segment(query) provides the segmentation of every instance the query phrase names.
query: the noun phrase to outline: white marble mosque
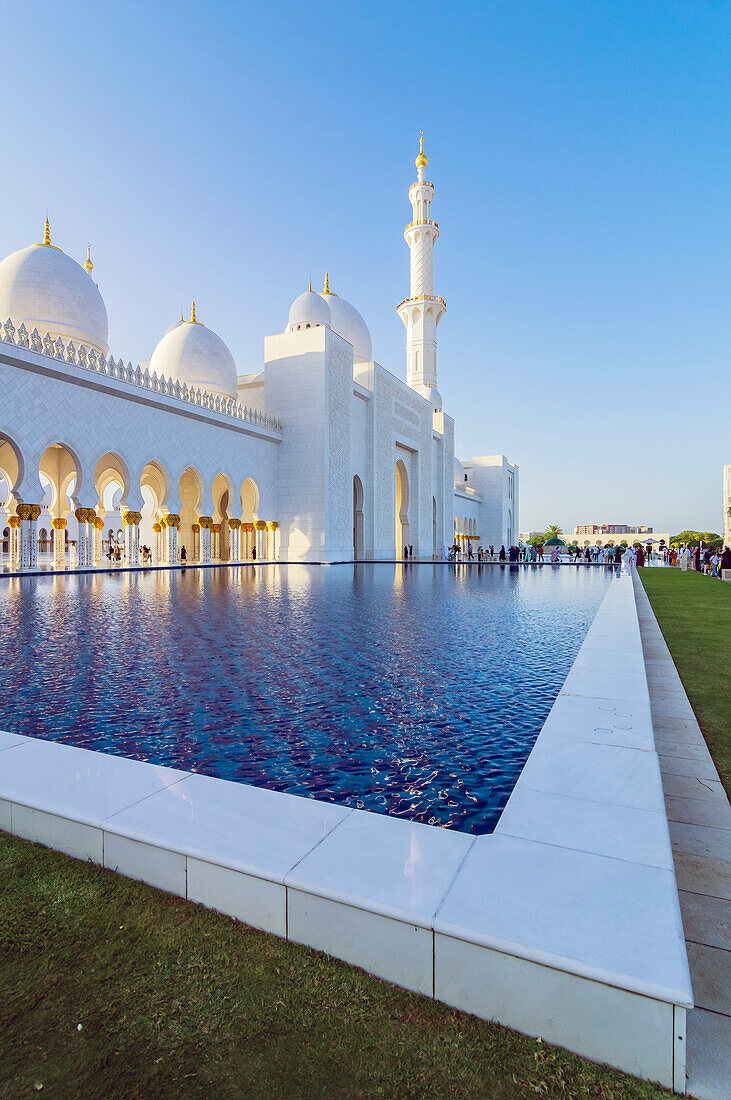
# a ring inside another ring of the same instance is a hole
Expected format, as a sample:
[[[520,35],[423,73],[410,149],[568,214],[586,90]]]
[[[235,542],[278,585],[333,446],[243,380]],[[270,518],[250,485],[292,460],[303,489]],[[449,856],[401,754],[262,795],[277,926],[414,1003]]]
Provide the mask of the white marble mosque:
[[[408,192],[413,214],[404,234],[411,254],[409,295],[397,307],[406,328],[406,381],[374,361],[369,330],[360,313],[326,282],[321,293],[308,289],[293,301],[283,332],[266,337],[263,369],[242,375],[224,340],[198,319],[195,308],[167,329],[148,361],[132,367],[109,353],[107,310],[96,282],[89,249],[83,267],[53,243],[47,218],[42,241],[10,254],[0,265],[0,523],[4,566],[33,569],[44,556],[58,568],[100,566],[115,545],[129,567],[140,563],[140,547],[149,547],[155,564],[268,560],[325,562],[400,558],[409,546],[415,559],[431,560],[456,539],[509,546],[518,532],[518,469],[502,455],[478,456],[463,464],[454,456],[454,421],[443,408],[437,385],[437,327],[447,307],[433,289],[433,248],[440,231],[432,216],[433,184],[427,180],[422,138],[415,181]]]

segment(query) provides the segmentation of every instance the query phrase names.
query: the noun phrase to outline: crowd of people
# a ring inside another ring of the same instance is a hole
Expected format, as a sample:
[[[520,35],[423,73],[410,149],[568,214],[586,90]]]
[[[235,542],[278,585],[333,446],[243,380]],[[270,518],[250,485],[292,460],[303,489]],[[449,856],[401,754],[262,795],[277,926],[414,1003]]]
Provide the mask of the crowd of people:
[[[731,550],[728,546],[715,548],[681,544],[680,546],[666,548],[664,558],[667,565],[678,568],[684,571],[693,570],[712,577],[720,578],[723,571],[727,570],[731,571]]]
[[[503,562],[511,564],[540,564],[545,563],[560,564],[565,561],[577,564],[620,565],[624,546],[587,547],[582,550],[577,546],[533,544],[524,544],[520,542],[506,548],[503,544],[498,550],[494,545],[473,547],[472,541],[465,543],[455,542],[452,546],[442,546],[442,560],[464,562]]]
[[[441,556],[443,561],[470,562],[495,562],[513,564],[560,564],[567,561],[572,564],[588,564],[630,568],[656,564],[688,570],[693,569],[713,577],[721,577],[723,570],[731,570],[731,548],[723,548],[695,547],[684,544],[677,547],[661,544],[656,547],[650,543],[644,546],[640,543],[630,546],[625,543],[614,545],[594,546],[527,544],[520,542],[507,548],[503,544],[498,550],[494,545],[474,547],[471,541],[457,541],[451,546],[442,546]],[[409,548],[404,547],[404,556],[408,557]]]

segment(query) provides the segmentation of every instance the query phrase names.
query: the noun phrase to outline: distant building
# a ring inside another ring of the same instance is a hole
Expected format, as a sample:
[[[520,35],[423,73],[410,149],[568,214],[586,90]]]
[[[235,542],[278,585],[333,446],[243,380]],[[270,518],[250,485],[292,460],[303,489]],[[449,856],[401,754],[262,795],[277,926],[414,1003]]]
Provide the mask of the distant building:
[[[604,534],[640,535],[653,534],[653,528],[649,526],[618,524],[604,524],[602,525],[591,524],[576,526],[574,531],[575,537],[581,537]]]
[[[602,545],[608,542],[616,543],[625,540],[629,543],[637,541],[644,543],[651,542],[657,545],[661,544],[670,545],[670,534],[666,532],[654,532],[653,528],[649,526],[618,524],[610,524],[598,525],[597,524],[577,525],[574,530],[574,542],[585,545],[592,544]]]

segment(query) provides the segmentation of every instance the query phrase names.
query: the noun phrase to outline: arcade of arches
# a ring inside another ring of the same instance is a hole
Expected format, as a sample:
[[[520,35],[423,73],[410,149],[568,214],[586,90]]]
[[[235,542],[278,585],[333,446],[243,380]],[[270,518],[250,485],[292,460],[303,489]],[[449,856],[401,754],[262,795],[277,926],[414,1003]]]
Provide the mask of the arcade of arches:
[[[195,465],[185,469],[176,484],[161,461],[149,460],[138,477],[133,477],[122,456],[111,452],[101,456],[95,464],[84,467],[71,448],[59,442],[48,447],[35,464],[39,481],[38,502],[18,501],[12,492],[29,474],[29,465],[11,440],[0,434],[0,499],[7,517],[2,532],[2,558],[13,567],[34,567],[42,555],[49,554],[55,568],[101,566],[107,559],[130,565],[142,564],[206,563],[278,559],[280,535],[277,522],[261,516],[259,485],[250,477],[235,479],[221,470],[207,486]]]

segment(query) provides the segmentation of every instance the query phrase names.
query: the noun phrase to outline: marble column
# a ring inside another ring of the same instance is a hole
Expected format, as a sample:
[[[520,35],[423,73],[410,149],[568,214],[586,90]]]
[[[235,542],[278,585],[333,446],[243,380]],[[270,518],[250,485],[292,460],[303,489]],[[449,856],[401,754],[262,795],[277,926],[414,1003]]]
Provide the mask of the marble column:
[[[20,560],[21,556],[20,549],[20,520],[17,515],[9,516],[8,524],[10,529],[10,567],[17,570],[20,566]]]
[[[102,565],[102,542],[104,525],[104,521],[101,517],[95,516],[92,529],[92,564],[97,567]]]
[[[278,531],[279,525],[277,521],[271,521],[269,524],[269,529],[270,533],[269,537],[270,543],[269,555],[272,560],[278,560],[279,556],[279,540]]]
[[[178,558],[178,530],[181,520],[180,514],[172,514],[168,513],[163,517],[163,521],[165,529],[164,535],[165,539],[165,562],[169,565],[177,564]]]
[[[266,560],[268,553],[268,526],[265,520],[257,520],[255,524],[256,534],[256,558],[260,561]]]
[[[88,509],[79,507],[75,511],[75,516],[77,520],[78,528],[76,554],[77,552],[76,563],[77,568],[84,568],[87,563],[88,529]]]
[[[200,557],[199,559],[202,564],[208,564],[211,560],[211,533],[212,517],[208,516],[200,516],[198,522],[200,529]]]
[[[236,562],[240,560],[240,535],[241,521],[237,519],[229,519],[228,523],[230,531],[231,548],[230,557],[232,561]]]
[[[212,523],[210,528],[211,532],[211,560],[215,562],[221,562],[221,523]]]
[[[252,522],[242,522],[241,529],[241,546],[242,560],[251,560],[252,554],[251,555],[253,532],[254,528]]]
[[[125,564],[129,567],[139,565],[139,526],[142,517],[140,512],[134,511],[125,511],[123,515],[124,532],[125,540]]]
[[[66,532],[67,520],[64,518],[56,518],[51,521],[54,532],[53,546],[54,544],[54,556],[53,563],[55,569],[61,569],[65,568],[66,558]]]
[[[20,568],[34,568],[37,564],[37,520],[41,512],[41,505],[21,503],[17,505],[17,515],[20,522]]]
[[[153,545],[152,549],[153,553],[153,564],[160,564],[162,555],[161,554],[161,534],[162,528],[160,522],[154,522],[152,526],[153,532]]]

